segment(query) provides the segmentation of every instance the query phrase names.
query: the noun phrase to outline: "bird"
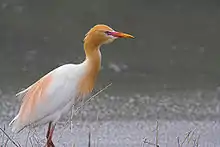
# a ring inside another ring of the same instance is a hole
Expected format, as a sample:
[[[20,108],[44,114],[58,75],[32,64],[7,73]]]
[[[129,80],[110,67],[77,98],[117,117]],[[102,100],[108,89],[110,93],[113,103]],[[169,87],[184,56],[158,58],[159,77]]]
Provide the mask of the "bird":
[[[87,32],[83,41],[84,46],[85,58],[81,63],[74,64],[70,63],[62,65],[52,70],[24,90],[15,95],[22,100],[18,114],[14,118],[8,125],[12,127],[12,132],[18,133],[22,130],[28,126],[38,126],[49,123],[48,128],[46,136],[47,141],[46,144],[47,147],[53,147],[54,145],[52,138],[53,134],[56,124],[62,116],[68,113],[77,100],[81,100],[90,94],[93,90],[100,70],[101,64],[101,56],[100,47],[105,44],[109,44],[118,38],[134,38],[134,36],[126,33],[120,32],[113,30],[110,26],[103,24],[96,24]]]

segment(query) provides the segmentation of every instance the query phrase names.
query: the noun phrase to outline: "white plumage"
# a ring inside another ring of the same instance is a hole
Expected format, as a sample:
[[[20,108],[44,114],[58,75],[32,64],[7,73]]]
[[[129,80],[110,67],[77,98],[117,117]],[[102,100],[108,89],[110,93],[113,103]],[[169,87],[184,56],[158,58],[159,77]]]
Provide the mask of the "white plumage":
[[[47,146],[54,146],[52,140],[52,136],[55,126],[56,122],[60,119],[60,117],[68,112],[76,101],[88,95],[93,90],[98,73],[100,69],[101,63],[101,59],[100,46],[111,42],[117,38],[134,38],[131,35],[115,31],[109,27],[105,25],[96,25],[87,33],[84,42],[84,48],[86,56],[85,61],[80,64],[67,64],[59,67],[50,72],[33,84],[26,89],[18,93],[16,96],[22,98],[22,103],[19,111],[16,117],[12,120],[10,124],[13,132],[18,132],[25,127],[31,125],[37,126],[45,123],[49,123],[47,135]]]
[[[20,113],[16,116],[10,124],[14,124],[12,126],[12,130],[13,132],[17,132],[27,125],[33,124],[34,122],[34,125],[40,125],[55,120],[55,123],[63,114],[67,113],[74,103],[75,99],[78,95],[77,86],[81,77],[85,74],[86,70],[86,61],[82,64],[77,65],[73,64],[69,64],[61,66],[47,74],[44,78],[48,76],[52,76],[53,81],[48,85],[47,90],[43,95],[40,94],[38,99],[43,99],[43,100],[36,103],[36,107],[34,109],[33,107],[34,115],[33,113],[29,113],[26,120],[22,121],[19,119],[22,117],[19,117]],[[25,93],[29,90],[25,90],[18,94],[17,96],[21,96],[26,94]]]

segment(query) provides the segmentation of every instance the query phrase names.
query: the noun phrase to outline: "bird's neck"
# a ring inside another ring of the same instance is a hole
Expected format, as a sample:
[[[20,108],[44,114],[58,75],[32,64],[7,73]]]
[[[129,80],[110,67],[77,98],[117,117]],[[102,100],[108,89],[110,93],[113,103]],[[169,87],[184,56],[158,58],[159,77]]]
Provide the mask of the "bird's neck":
[[[100,69],[101,65],[101,57],[100,48],[99,50],[100,46],[98,45],[91,44],[89,43],[85,43],[84,46],[85,54],[86,54],[87,70],[89,77],[90,77],[94,80],[96,80],[96,78]]]
[[[99,48],[101,46],[99,46],[92,44],[88,43],[84,43],[84,48],[86,56],[86,58],[84,62],[86,62],[85,65],[86,70],[85,74],[82,79],[80,83],[80,91],[81,95],[86,95],[90,93],[93,89],[99,72],[101,65],[101,54]]]

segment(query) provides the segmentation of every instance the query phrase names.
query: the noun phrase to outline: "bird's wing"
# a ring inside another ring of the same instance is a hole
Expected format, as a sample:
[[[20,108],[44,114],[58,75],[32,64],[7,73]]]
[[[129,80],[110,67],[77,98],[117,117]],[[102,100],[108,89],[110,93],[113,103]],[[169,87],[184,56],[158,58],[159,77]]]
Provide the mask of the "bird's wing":
[[[23,99],[28,90],[32,87],[32,85],[27,88],[19,92],[15,95],[19,100],[23,101]]]
[[[69,77],[70,71],[67,70],[63,68],[58,68],[60,69],[52,72],[51,72],[32,85],[27,89],[19,93],[18,94],[23,97],[23,101],[19,112],[14,123],[18,125],[14,128],[20,128],[32,123],[34,123],[58,111],[66,105],[71,99],[76,97],[77,95],[76,89],[77,85],[78,75],[80,75],[76,73],[72,74],[73,70],[72,69],[71,71],[72,75],[76,75],[75,76]]]

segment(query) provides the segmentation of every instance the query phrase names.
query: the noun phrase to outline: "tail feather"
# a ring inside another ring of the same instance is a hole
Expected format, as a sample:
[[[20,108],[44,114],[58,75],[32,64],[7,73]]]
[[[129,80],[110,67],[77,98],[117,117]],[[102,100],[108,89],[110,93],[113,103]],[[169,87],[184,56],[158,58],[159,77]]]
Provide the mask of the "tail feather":
[[[16,116],[15,117],[9,124],[10,127],[12,127],[12,132],[17,133],[21,131],[25,126],[21,123],[20,122],[19,118],[19,114]],[[29,87],[23,90],[16,94],[16,97],[20,98],[19,99],[19,100],[24,101],[24,99],[22,99],[26,96],[25,95],[27,92],[32,86],[29,86]]]
[[[17,133],[21,131],[22,130],[24,126],[21,126],[21,125],[18,120],[18,116],[20,115],[17,115],[9,124],[10,127],[12,127],[12,131],[13,133]]]

